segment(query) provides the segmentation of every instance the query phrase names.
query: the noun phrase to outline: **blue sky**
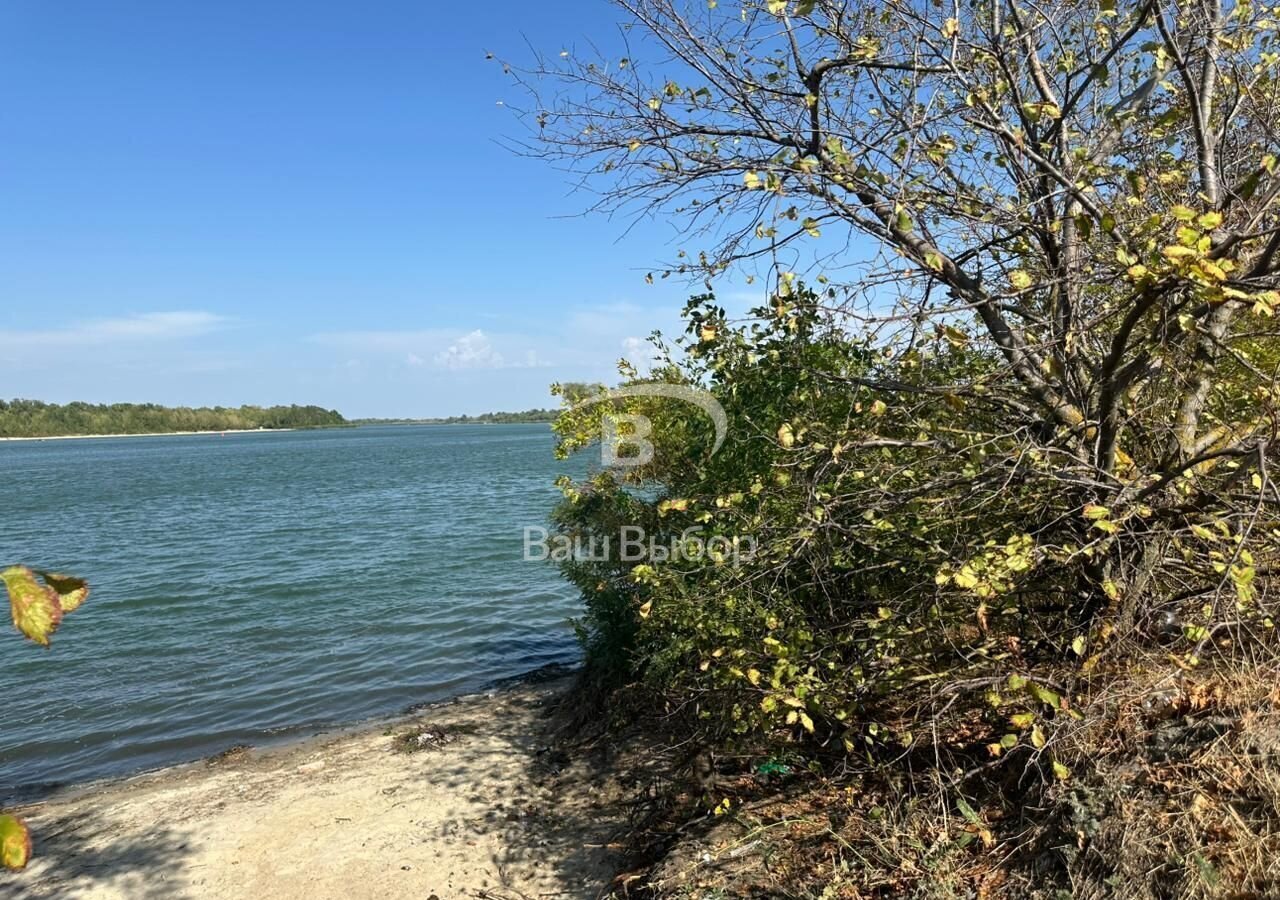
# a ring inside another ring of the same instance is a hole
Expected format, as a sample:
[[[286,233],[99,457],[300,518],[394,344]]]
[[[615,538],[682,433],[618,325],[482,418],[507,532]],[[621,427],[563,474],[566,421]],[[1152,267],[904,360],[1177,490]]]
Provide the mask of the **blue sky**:
[[[0,394],[63,401],[152,401],[172,404],[317,403],[354,416],[433,415],[550,405],[546,387],[553,380],[608,378],[619,355],[654,328],[672,329],[689,286],[670,282],[646,286],[642,273],[671,254],[671,226],[651,223],[623,235],[626,222],[574,217],[588,201],[571,195],[567,177],[542,163],[514,156],[496,142],[521,130],[501,101],[521,99],[486,51],[517,60],[526,57],[525,41],[546,52],[615,39],[615,10],[604,0],[371,3],[233,0],[205,3],[6,0],[0,11]]]

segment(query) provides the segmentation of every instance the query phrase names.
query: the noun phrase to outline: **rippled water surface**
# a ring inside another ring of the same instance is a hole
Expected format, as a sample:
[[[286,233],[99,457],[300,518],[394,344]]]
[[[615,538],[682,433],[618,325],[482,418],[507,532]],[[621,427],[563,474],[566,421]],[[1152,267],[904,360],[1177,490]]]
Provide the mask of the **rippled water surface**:
[[[47,653],[11,631],[0,634],[0,797],[46,783],[89,779],[198,757],[228,746],[370,717],[467,690],[548,662],[573,660],[577,650],[566,619],[578,613],[573,592],[547,564],[521,562],[522,528],[543,525],[557,494],[551,432],[546,425],[393,427],[268,434],[0,443],[0,562],[28,562],[84,575],[95,585],[90,602],[66,619]]]

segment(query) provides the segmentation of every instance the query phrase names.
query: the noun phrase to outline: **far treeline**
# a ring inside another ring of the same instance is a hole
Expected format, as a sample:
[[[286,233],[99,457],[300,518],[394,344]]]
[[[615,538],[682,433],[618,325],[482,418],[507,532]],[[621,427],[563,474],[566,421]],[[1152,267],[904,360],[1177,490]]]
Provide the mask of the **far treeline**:
[[[167,407],[154,404],[94,404],[74,402],[63,405],[16,399],[12,401],[0,401],[0,437],[38,437],[207,431],[331,427],[349,424],[339,412],[314,406],[287,406],[261,407],[248,405],[237,408],[212,407],[208,408]]]
[[[354,420],[353,424],[361,425],[438,424],[443,425],[466,424],[498,424],[553,423],[559,414],[559,410],[541,409],[531,409],[519,412],[498,412],[486,413],[475,416],[464,415],[439,418],[365,419]]]

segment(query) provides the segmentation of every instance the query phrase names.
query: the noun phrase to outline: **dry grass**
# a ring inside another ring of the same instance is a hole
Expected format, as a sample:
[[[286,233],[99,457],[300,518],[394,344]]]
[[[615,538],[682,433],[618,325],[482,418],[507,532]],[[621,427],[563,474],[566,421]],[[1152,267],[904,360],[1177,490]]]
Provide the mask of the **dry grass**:
[[[764,784],[746,761],[729,765],[712,790],[697,792],[675,779],[666,793],[648,796],[632,833],[632,869],[616,883],[619,895],[659,898],[978,898],[1230,898],[1240,900],[1280,897],[1280,666],[1274,661],[1224,662],[1188,671],[1171,665],[1169,657],[1129,655],[1123,668],[1076,679],[1071,696],[1082,718],[1063,716],[1045,723],[1048,743],[1037,751],[1027,747],[996,762],[985,756],[981,717],[953,705],[929,747],[858,771],[830,768],[777,784]],[[1070,765],[1069,779],[1046,777],[1049,756]]]

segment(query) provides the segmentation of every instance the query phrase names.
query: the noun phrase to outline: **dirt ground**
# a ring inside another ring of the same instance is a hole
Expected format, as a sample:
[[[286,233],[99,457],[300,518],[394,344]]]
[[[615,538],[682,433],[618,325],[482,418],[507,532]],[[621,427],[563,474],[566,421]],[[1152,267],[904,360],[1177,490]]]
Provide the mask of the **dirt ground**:
[[[64,791],[18,811],[33,830],[36,856],[25,872],[0,874],[0,897],[88,900],[155,898],[380,898],[526,900],[530,898],[593,898],[613,874],[615,861],[608,846],[622,825],[618,793],[608,776],[556,749],[547,707],[568,685],[562,678],[429,707],[393,721],[277,748],[236,750],[213,759],[127,779]]]

